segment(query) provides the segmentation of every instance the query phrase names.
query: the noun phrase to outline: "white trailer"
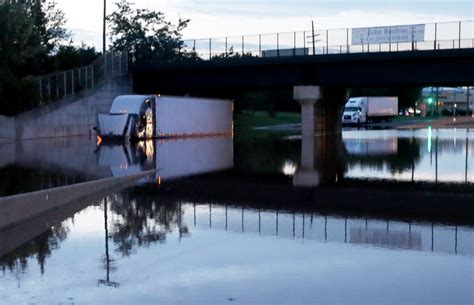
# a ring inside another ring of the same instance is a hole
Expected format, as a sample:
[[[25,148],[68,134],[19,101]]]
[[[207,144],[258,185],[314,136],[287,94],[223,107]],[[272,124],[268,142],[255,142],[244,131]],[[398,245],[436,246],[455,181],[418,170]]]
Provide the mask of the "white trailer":
[[[233,101],[215,99],[183,97],[134,95],[118,96],[113,102],[109,114],[98,114],[97,121],[97,132],[101,138],[136,139],[147,139],[159,137],[192,137],[216,135],[230,135],[233,131]]]
[[[345,106],[342,118],[342,124],[357,124],[371,122],[389,121],[398,114],[398,97],[354,97],[349,99]]]

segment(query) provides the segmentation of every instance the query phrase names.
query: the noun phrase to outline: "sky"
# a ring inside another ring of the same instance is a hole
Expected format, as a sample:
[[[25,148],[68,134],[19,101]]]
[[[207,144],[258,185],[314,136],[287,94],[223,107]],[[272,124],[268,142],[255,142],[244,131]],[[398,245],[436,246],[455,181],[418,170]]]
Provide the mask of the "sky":
[[[474,20],[474,1],[470,0],[324,0],[132,0],[136,7],[162,11],[169,21],[175,22],[180,16],[192,20],[184,33],[184,39],[193,39],[264,33],[303,31],[311,29],[311,20],[314,20],[316,29],[325,29],[405,24],[429,23],[447,21]],[[73,33],[73,39],[76,44],[83,43],[101,48],[102,19],[103,0],[56,0],[59,8],[65,12],[68,20],[67,26]],[[113,11],[116,0],[107,0],[109,13]],[[472,27],[474,31],[474,22]]]

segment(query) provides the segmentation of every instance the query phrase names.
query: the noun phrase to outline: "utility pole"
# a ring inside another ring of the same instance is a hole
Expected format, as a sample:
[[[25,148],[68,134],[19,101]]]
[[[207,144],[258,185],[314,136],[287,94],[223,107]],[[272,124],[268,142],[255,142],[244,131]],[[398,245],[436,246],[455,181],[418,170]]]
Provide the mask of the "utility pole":
[[[315,29],[314,22],[312,19],[312,34],[311,36],[307,36],[307,38],[311,38],[311,41],[307,43],[312,43],[313,55],[316,55],[316,45],[315,47],[316,42],[318,42],[321,40],[316,40],[316,36],[317,37],[321,34],[315,34]],[[306,45],[305,46],[306,48]]]
[[[103,55],[105,55],[106,51],[106,0],[104,0],[103,11]]]

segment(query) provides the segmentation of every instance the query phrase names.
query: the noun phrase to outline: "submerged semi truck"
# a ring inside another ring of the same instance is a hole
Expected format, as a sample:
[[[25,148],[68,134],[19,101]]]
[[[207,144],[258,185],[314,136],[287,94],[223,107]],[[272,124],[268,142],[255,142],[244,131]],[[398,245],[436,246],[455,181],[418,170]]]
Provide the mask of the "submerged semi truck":
[[[123,95],[115,98],[108,114],[99,113],[97,117],[97,125],[96,130],[99,136],[103,139],[144,139],[174,137],[191,137],[215,135],[233,134],[233,101],[215,99],[150,95]]]
[[[342,124],[356,124],[385,121],[389,121],[398,114],[398,97],[354,97],[349,99],[345,106],[342,118]]]

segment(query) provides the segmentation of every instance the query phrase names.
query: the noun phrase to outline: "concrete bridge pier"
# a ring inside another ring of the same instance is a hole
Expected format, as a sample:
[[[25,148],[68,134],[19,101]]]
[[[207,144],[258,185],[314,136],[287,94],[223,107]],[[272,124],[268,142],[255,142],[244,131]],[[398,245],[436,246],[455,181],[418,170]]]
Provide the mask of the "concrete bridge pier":
[[[324,135],[341,133],[342,127],[342,116],[344,104],[347,100],[347,91],[345,88],[312,86],[294,86],[294,99],[301,105],[302,123],[302,135]]]
[[[317,135],[321,135],[340,134],[342,131],[342,118],[344,106],[348,98],[348,90],[344,88],[330,87],[321,87],[321,98],[316,102],[315,109],[315,131]]]
[[[301,160],[299,168],[293,178],[293,184],[297,186],[312,187],[334,182],[343,177],[345,170],[344,153],[342,141],[342,114],[344,105],[347,99],[347,90],[343,88],[328,88],[316,86],[294,86],[294,99],[301,104],[302,124],[302,141]]]

